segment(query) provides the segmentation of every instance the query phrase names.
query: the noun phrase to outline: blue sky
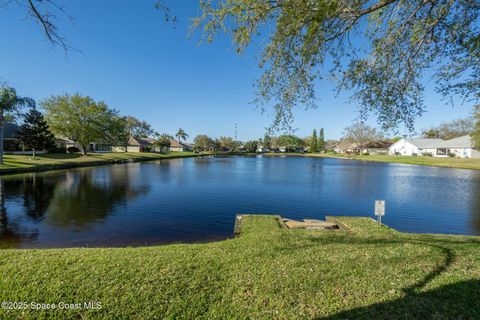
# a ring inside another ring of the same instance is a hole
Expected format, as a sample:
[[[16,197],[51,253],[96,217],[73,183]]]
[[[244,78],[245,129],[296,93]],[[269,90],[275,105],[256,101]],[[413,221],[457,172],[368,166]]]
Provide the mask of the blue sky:
[[[242,55],[236,54],[230,40],[225,36],[221,36],[212,44],[198,46],[198,34],[188,38],[189,18],[197,13],[198,0],[169,2],[172,12],[179,20],[175,28],[165,22],[162,13],[154,8],[154,0],[133,1],[83,0],[79,1],[64,1],[67,11],[75,18],[72,22],[67,19],[59,19],[58,25],[61,33],[75,47],[81,49],[82,53],[71,52],[66,56],[63,50],[48,43],[38,25],[28,19],[25,11],[12,4],[9,10],[0,8],[0,32],[2,43],[0,54],[0,79],[15,87],[20,95],[29,96],[39,101],[53,94],[73,93],[78,92],[103,101],[123,114],[130,115],[146,120],[159,132],[175,133],[178,128],[184,128],[191,137],[201,133],[216,137],[224,135],[234,136],[234,123],[238,122],[238,138],[244,140],[261,137],[272,120],[269,114],[262,114],[250,103],[254,98],[254,81],[260,73],[255,57],[259,53],[252,49]],[[348,102],[348,92],[337,97],[332,83],[320,82],[316,91],[320,99],[318,109],[305,111],[299,107],[294,124],[299,136],[310,135],[313,128],[325,127],[326,139],[335,139],[340,137],[344,128],[357,116],[357,105]],[[449,106],[434,92],[432,84],[427,83],[426,101],[427,113],[417,121],[417,131],[441,122],[468,116],[472,110],[472,104]],[[371,124],[376,122],[372,117]]]

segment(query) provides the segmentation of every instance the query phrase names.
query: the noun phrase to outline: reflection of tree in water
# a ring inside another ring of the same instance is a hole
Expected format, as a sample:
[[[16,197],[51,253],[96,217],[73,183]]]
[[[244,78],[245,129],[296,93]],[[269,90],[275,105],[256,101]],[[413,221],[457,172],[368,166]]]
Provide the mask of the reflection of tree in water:
[[[46,221],[50,224],[60,226],[66,226],[70,225],[79,226],[84,226],[89,223],[100,220],[105,219],[110,212],[117,206],[126,205],[127,201],[149,191],[149,187],[143,184],[139,184],[132,180],[132,176],[135,172],[130,173],[128,165],[124,166],[114,166],[107,168],[102,168],[98,170],[86,169],[68,172],[65,181],[57,186],[54,196],[50,204]]]
[[[21,195],[23,199],[23,205],[25,209],[25,213],[33,219],[37,219],[43,217],[47,211],[50,203],[53,197],[55,188],[58,183],[58,179],[51,179],[51,178],[39,175],[34,175],[31,177],[25,177],[19,186]]]
[[[473,179],[472,190],[467,190],[464,192],[471,192],[472,204],[471,212],[472,216],[472,223],[473,233],[477,235],[480,235],[480,177],[476,178],[478,179]]]
[[[5,203],[6,199],[6,187],[4,179],[0,178],[0,248],[19,247],[23,239],[34,240],[37,236],[37,231],[29,232],[24,232],[18,231],[18,226],[11,224],[9,220],[7,215],[7,211]]]

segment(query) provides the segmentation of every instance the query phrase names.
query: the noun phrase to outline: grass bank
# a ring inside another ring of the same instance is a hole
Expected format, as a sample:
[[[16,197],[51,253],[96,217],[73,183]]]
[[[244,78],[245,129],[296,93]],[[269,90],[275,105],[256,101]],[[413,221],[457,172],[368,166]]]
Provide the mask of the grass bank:
[[[52,170],[86,166],[100,165],[127,162],[133,162],[173,158],[198,156],[191,152],[172,152],[163,154],[155,153],[115,153],[90,153],[85,156],[78,154],[45,154],[37,155],[36,159],[32,159],[31,155],[4,155],[4,165],[0,165],[0,174],[20,173],[24,172]]]
[[[0,309],[0,319],[48,319],[153,319],[158,318],[181,319],[437,319],[480,319],[480,237],[404,234],[376,224],[369,218],[337,218],[351,230],[323,231],[281,229],[274,218],[266,216],[245,217],[240,237],[222,242],[135,248],[95,249],[0,250],[0,300],[45,303],[78,303],[88,301],[101,302],[101,310],[35,310],[28,306],[24,311]]]
[[[293,155],[297,156],[338,158],[355,160],[379,162],[395,163],[419,165],[432,166],[468,169],[473,169],[480,170],[480,159],[478,158],[470,159],[454,158],[449,157],[445,158],[427,157],[419,156],[401,156],[379,155],[352,155],[348,156],[346,155],[329,153],[323,154],[311,154],[307,153],[303,154],[291,153],[286,154],[272,153],[268,153],[264,155],[272,156],[285,155]]]

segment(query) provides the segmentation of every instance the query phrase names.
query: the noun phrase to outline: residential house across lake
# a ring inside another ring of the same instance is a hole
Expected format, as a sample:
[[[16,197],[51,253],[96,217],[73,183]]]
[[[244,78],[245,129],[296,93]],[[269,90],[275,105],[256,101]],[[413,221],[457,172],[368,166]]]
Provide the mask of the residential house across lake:
[[[438,143],[444,141],[441,139],[415,138],[417,139],[401,139],[396,142],[389,147],[389,154],[392,155],[412,156],[435,155],[435,149],[434,145]]]
[[[475,149],[473,140],[471,136],[468,135],[448,140],[436,139],[426,139],[422,138],[418,139],[401,139],[389,147],[389,155],[416,156],[450,157],[469,158],[480,158],[480,151]]]
[[[480,150],[476,150],[474,147],[474,142],[471,136],[467,135],[461,137],[439,142],[434,145],[433,146],[435,150],[434,156],[439,157],[443,157],[452,156],[462,158],[480,158]]]
[[[173,152],[179,152],[192,151],[193,149],[193,145],[183,142],[172,139],[171,138],[170,145],[170,151]]]

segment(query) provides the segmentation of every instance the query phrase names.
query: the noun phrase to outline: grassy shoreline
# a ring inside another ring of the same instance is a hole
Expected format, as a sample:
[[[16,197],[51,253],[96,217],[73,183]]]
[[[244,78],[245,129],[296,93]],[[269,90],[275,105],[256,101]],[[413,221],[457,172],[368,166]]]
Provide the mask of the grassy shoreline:
[[[476,159],[446,158],[441,158],[417,156],[418,157],[410,156],[401,156],[379,155],[353,155],[349,156],[340,154],[327,153],[323,154],[299,153],[265,153],[264,156],[279,156],[283,155],[324,158],[334,158],[352,160],[376,162],[394,163],[429,166],[453,168],[468,169],[480,170],[480,159],[474,158]]]
[[[184,244],[150,247],[124,248],[93,248],[21,250],[17,249],[0,250],[0,300],[5,301],[19,301],[54,304],[61,302],[76,303],[92,301],[101,303],[101,309],[53,310],[35,310],[29,307],[23,310],[0,309],[0,317],[6,319],[22,318],[35,319],[149,319],[153,318],[182,319],[202,318],[207,319],[394,319],[451,319],[456,318],[473,319],[480,318],[480,237],[415,234],[401,233],[384,226],[379,226],[369,218],[335,217],[339,221],[348,226],[350,230],[323,231],[282,229],[273,216],[244,217],[241,236],[233,239],[205,244]]]
[[[121,163],[146,161],[164,159],[169,159],[187,157],[195,157],[201,155],[190,152],[172,152],[164,154],[154,153],[90,153],[85,156],[78,154],[44,154],[38,155],[34,161],[30,155],[4,155],[4,165],[0,166],[0,175],[20,173],[44,171],[90,166],[94,166]]]
[[[0,166],[0,175],[45,171],[90,166],[94,166],[121,163],[146,161],[162,159],[168,159],[209,155],[208,153],[198,154],[190,152],[172,152],[167,154],[149,153],[91,153],[86,156],[79,154],[41,154],[33,161],[29,155],[12,155],[8,154],[4,156],[4,165]],[[480,159],[439,158],[425,157],[416,157],[377,155],[357,155],[349,156],[328,153],[324,154],[294,153],[263,153],[262,156],[291,156],[325,158],[333,158],[364,161],[394,163],[418,165],[468,169],[480,170]],[[236,153],[219,153],[216,155],[223,156],[243,155],[247,156],[258,155],[251,153],[238,154]]]

